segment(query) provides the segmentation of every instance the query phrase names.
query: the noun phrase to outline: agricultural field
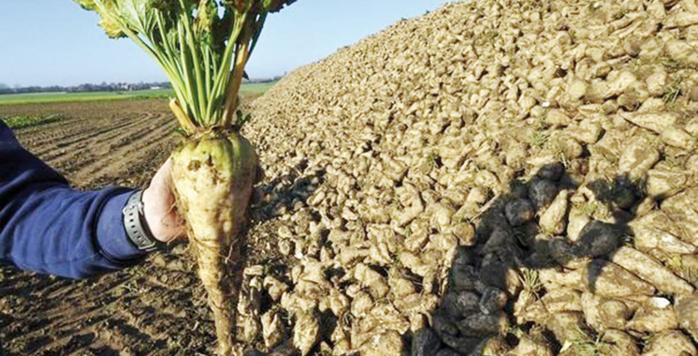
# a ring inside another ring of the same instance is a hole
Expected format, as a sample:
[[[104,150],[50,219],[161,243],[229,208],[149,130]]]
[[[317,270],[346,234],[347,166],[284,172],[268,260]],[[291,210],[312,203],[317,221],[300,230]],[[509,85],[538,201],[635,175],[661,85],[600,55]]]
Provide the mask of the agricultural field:
[[[265,177],[255,186],[239,264],[244,276],[237,310],[238,338],[254,355],[467,356],[649,356],[698,355],[698,150],[698,7],[694,0],[594,2],[578,0],[481,0],[449,4],[420,18],[403,21],[325,59],[294,71],[243,108],[253,116],[240,132],[256,147]],[[5,267],[0,274],[0,355],[212,355],[215,351],[214,324],[185,243],[120,273],[78,282],[25,274]],[[178,140],[163,99],[102,102],[0,106],[0,114],[17,127],[20,140],[84,190],[112,184],[143,186]]]

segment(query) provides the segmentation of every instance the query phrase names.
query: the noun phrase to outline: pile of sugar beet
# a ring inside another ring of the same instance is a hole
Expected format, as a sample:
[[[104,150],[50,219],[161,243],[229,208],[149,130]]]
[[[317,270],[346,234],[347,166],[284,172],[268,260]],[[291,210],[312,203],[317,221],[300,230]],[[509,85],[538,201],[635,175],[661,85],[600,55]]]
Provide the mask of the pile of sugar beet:
[[[258,188],[252,212],[250,263],[245,268],[244,294],[239,305],[239,337],[258,348],[249,355],[439,355],[625,355],[697,355],[698,334],[698,155],[695,151],[698,134],[698,3],[694,0],[563,1],[479,0],[446,5],[420,18],[403,21],[320,62],[296,70],[252,105],[254,116],[245,131],[260,151],[266,178]]]

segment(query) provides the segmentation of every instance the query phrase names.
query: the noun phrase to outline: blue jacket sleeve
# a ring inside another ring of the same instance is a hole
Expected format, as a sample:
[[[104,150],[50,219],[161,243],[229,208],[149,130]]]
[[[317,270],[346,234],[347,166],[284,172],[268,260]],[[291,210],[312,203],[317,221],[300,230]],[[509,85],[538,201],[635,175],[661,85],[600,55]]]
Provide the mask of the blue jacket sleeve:
[[[96,191],[82,192],[71,189],[65,179],[37,158],[22,148],[8,127],[0,119],[0,263],[10,264],[25,270],[77,279],[121,269],[138,262],[144,255],[128,238],[122,220],[122,210],[133,191],[121,188],[108,188]]]

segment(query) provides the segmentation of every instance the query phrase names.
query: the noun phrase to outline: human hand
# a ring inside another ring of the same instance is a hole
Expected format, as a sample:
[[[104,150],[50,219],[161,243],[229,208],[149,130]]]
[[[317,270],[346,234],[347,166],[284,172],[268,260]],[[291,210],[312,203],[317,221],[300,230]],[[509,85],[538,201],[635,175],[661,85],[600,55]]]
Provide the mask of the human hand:
[[[179,216],[176,206],[176,200],[174,194],[174,187],[171,175],[172,163],[169,158],[158,171],[153,178],[148,188],[144,191],[142,196],[144,213],[146,221],[154,238],[165,243],[169,243],[186,236],[186,231],[183,219]]]

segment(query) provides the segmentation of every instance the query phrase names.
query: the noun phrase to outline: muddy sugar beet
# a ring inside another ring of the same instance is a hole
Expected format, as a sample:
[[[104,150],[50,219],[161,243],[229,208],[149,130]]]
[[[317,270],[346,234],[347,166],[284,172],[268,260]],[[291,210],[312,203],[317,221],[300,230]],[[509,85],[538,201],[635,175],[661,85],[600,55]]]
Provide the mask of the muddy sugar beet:
[[[239,134],[240,127],[249,119],[238,110],[239,103],[238,94],[244,74],[244,68],[256,43],[268,14],[279,10],[294,0],[247,0],[221,3],[212,1],[75,0],[85,9],[97,12],[101,18],[100,24],[111,38],[129,37],[154,59],[170,80],[175,96],[170,103],[170,108],[178,121],[185,138],[183,145],[172,154],[173,167],[172,172],[178,209],[186,220],[190,242],[199,267],[199,276],[207,291],[209,304],[214,315],[219,355],[242,355],[243,347],[235,338],[235,316],[242,272],[240,228],[244,225],[247,207],[258,172],[258,159],[253,146]]]
[[[239,288],[234,267],[240,263],[241,238],[238,231],[245,222],[246,211],[258,165],[256,153],[248,141],[236,134],[230,135],[211,135],[188,142],[181,148],[172,154],[173,164],[173,177],[179,210],[187,222],[192,249],[199,266],[199,276],[207,291],[210,306],[214,314],[220,350],[232,350],[232,342],[230,332],[234,328],[236,302]],[[230,351],[220,351],[226,355]]]

